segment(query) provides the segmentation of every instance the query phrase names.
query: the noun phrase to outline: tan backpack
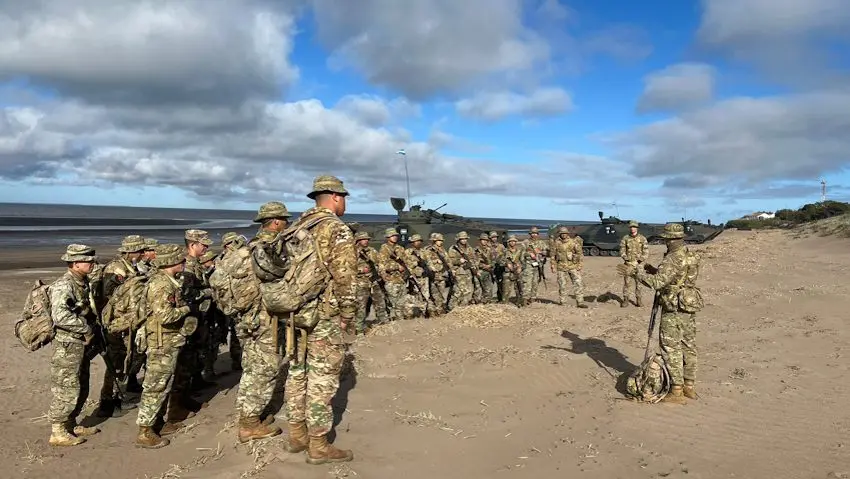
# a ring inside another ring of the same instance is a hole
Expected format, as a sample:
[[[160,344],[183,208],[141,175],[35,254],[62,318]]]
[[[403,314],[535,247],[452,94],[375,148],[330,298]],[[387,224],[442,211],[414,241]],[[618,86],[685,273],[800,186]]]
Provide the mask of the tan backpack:
[[[117,287],[107,302],[102,312],[102,323],[110,333],[122,333],[138,327],[147,320],[146,288],[150,276],[146,275],[137,275],[127,279]]]
[[[213,298],[216,304],[225,315],[232,316],[243,314],[251,309],[260,295],[260,282],[252,266],[252,257],[250,248],[246,246],[227,251],[217,262],[215,269],[209,278],[209,283],[213,293]]]
[[[51,314],[49,287],[40,280],[36,280],[31,290],[28,294],[21,315],[15,324],[14,329],[15,335],[23,346],[34,352],[52,341],[55,335],[55,329]]]

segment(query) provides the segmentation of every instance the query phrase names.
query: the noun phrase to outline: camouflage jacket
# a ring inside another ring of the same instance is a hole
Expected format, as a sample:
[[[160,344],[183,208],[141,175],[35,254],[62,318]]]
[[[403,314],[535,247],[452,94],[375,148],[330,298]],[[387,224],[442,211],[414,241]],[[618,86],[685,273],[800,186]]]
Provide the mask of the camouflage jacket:
[[[620,242],[620,257],[627,263],[635,265],[634,264],[646,262],[648,258],[648,242],[644,235],[638,233],[636,236],[624,235]]]
[[[507,247],[500,243],[495,243],[491,248],[493,256],[493,261],[494,265],[499,265],[504,266],[504,257]]]
[[[209,287],[205,280],[206,274],[206,268],[200,263],[198,258],[188,255],[187,254],[185,264],[184,271],[194,277],[194,279],[198,281],[200,287]]]
[[[666,253],[655,274],[646,273],[643,267],[636,268],[637,279],[658,292],[662,311],[667,312],[678,312],[678,295],[680,288],[695,287],[696,275],[696,268],[692,268],[688,247],[683,246],[679,249]]]
[[[507,248],[506,247],[501,260],[505,266],[505,274],[508,279],[516,280],[523,271],[525,262],[523,258],[526,254],[525,248],[518,246],[513,249]]]
[[[493,271],[495,261],[494,260],[494,248],[490,246],[484,246],[480,245],[475,248],[479,272],[484,272],[489,273]]]
[[[136,266],[125,258],[119,255],[104,267],[102,275],[101,291],[102,297],[106,302],[110,299],[116,288],[129,278],[142,274]]]
[[[532,261],[544,262],[546,257],[548,257],[550,253],[550,246],[548,241],[541,239],[534,240],[526,239],[519,245],[528,248],[533,251],[533,257]]]
[[[558,271],[563,271],[578,270],[582,269],[583,257],[583,242],[580,236],[576,236],[563,240],[559,239],[554,242],[554,251],[552,257]]]
[[[423,248],[423,254],[434,275],[431,279],[437,283],[441,283],[449,280],[449,266],[447,256],[447,254],[444,249],[433,244]]]
[[[378,255],[379,272],[386,283],[395,284],[401,284],[405,283],[408,272],[412,270],[411,261],[407,251],[401,246],[397,244],[386,243],[382,245]]]
[[[180,333],[180,329],[183,325],[185,319],[190,312],[190,309],[181,296],[181,282],[162,271],[157,271],[149,280],[145,294],[145,298],[148,310],[148,317],[146,325],[147,337],[149,347],[156,347],[166,344],[179,345],[186,341]]]
[[[49,286],[51,316],[56,330],[55,341],[84,344],[84,336],[92,333],[91,325],[93,300],[87,279],[79,276],[69,270],[62,276]]]
[[[365,283],[367,285],[371,284],[377,274],[378,252],[373,247],[369,246],[361,247],[356,245],[357,261],[357,274],[356,279],[361,285]]]
[[[411,263],[411,271],[416,278],[427,278],[427,272],[431,270],[431,266],[427,261],[424,254],[424,248],[418,249],[411,247],[406,250]]]
[[[463,248],[460,244],[456,244],[449,248],[447,256],[447,260],[455,276],[470,276],[473,268],[477,270],[478,262],[477,256],[474,249],[468,245]]]

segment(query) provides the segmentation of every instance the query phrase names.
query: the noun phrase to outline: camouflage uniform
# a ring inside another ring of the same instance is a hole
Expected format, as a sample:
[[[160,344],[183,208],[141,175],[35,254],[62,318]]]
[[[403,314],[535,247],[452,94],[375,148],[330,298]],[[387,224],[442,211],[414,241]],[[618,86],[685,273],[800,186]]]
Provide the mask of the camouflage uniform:
[[[94,302],[86,276],[69,269],[65,274],[49,286],[50,312],[55,327],[54,350],[51,360],[51,387],[52,399],[48,413],[48,418],[52,426],[52,432],[49,443],[55,446],[70,446],[77,445],[85,441],[82,437],[96,433],[97,429],[80,427],[76,423],[76,418],[81,412],[89,394],[90,362],[96,352],[91,343],[94,334],[92,329]],[[82,262],[92,263],[96,261],[95,251],[85,245],[71,244],[61,259],[67,263]]]
[[[120,392],[117,381],[125,377],[124,365],[130,346],[129,342],[130,332],[113,333],[105,332],[107,343],[107,353],[115,371],[106,366],[100,394],[100,407],[97,415],[104,417],[111,415],[114,407],[120,406]],[[117,248],[120,255],[111,261],[103,268],[102,277],[102,289],[101,298],[105,301],[111,299],[116,289],[128,279],[142,274],[137,267],[138,262],[133,262],[128,256],[134,254],[142,254],[146,247],[143,237],[136,235],[131,235],[124,238],[121,247]],[[135,376],[127,375],[127,389],[139,392],[140,388]]]
[[[681,397],[684,384],[686,397],[697,398],[693,388],[697,372],[698,358],[696,342],[696,314],[684,311],[679,295],[681,290],[694,289],[699,267],[681,240],[685,237],[682,224],[668,223],[660,236],[666,240],[673,240],[668,246],[668,251],[654,275],[646,273],[643,268],[637,268],[636,273],[637,279],[657,292],[661,309],[660,330],[660,346],[665,353],[673,387],[670,395]]]
[[[636,232],[639,225],[636,221],[630,221],[629,228],[636,228],[634,237],[630,234],[623,237],[620,242],[620,256],[627,265],[636,268],[648,260],[648,242],[644,235]],[[636,306],[642,306],[641,290],[640,283],[632,276],[628,275],[624,276],[623,293],[621,306],[626,307],[629,301],[630,291],[634,291]]]
[[[547,242],[541,239],[532,237],[532,234],[538,235],[540,230],[536,227],[532,227],[529,231],[529,238],[524,241],[522,245],[528,252],[522,278],[523,284],[524,298],[528,304],[537,299],[537,290],[540,279],[540,271],[543,267],[545,262],[549,247]]]
[[[506,247],[499,240],[498,232],[490,231],[489,236],[492,246],[494,269],[494,276],[495,286],[493,294],[495,299],[502,300],[503,294],[503,285],[504,267],[505,267],[503,259],[505,254]]]
[[[213,349],[210,343],[213,339],[212,332],[213,311],[210,307],[206,312],[199,312],[198,325],[195,332],[184,349],[192,375],[191,381],[195,389],[212,385],[209,381],[214,377],[214,367],[217,357],[218,350],[217,343]],[[211,297],[206,279],[206,270],[199,258],[187,254],[184,272],[187,281],[191,284],[192,296],[191,301],[199,302],[206,301],[211,306]],[[206,231],[193,229],[185,232],[184,238],[187,243],[197,242],[209,247],[213,244]]]
[[[580,236],[568,237],[569,231],[565,226],[558,229],[559,237],[553,244],[554,248],[552,270],[556,268],[559,288],[559,304],[565,304],[568,298],[567,287],[570,281],[573,286],[577,307],[586,307],[584,300],[584,289],[581,272],[583,264],[583,243]]]
[[[385,286],[386,298],[390,308],[390,320],[404,319],[407,315],[408,306],[407,289],[407,277],[409,269],[409,260],[408,255],[404,248],[396,243],[387,242],[381,246],[378,256],[378,267]],[[385,231],[385,237],[390,238],[399,234],[393,227]]]
[[[508,236],[508,246],[506,247],[500,260],[505,266],[505,271],[503,277],[503,290],[501,300],[502,303],[508,303],[512,291],[515,294],[517,306],[521,306],[525,304],[521,281],[524,264],[525,249],[519,246],[515,235]]]
[[[493,301],[494,291],[495,287],[493,274],[495,265],[493,253],[494,249],[489,243],[489,235],[486,233],[482,233],[479,238],[481,242],[475,250],[476,256],[478,263],[478,275],[480,287],[480,295],[476,300],[480,303],[489,303]]]
[[[447,259],[447,254],[442,247],[442,243],[444,239],[443,235],[438,233],[432,233],[430,237],[431,244],[425,248],[423,255],[433,274],[433,276],[430,280],[429,290],[432,302],[435,305],[437,314],[445,314],[448,310],[447,304],[450,291],[449,286],[452,282],[451,271]]]
[[[243,350],[242,345],[236,330],[236,324],[238,318],[228,316],[226,322],[227,332],[229,336],[229,353],[231,360],[231,366],[234,371],[242,371],[242,360]],[[222,237],[223,256],[226,252],[248,246],[244,237],[234,232],[226,232]]]
[[[330,275],[330,280],[325,293],[308,303],[302,309],[318,308],[319,322],[312,330],[307,331],[306,342],[298,350],[306,346],[305,357],[300,357],[290,367],[285,386],[285,407],[288,419],[290,435],[287,450],[291,452],[299,452],[308,449],[307,463],[320,464],[330,461],[347,461],[354,457],[350,451],[339,450],[327,442],[327,435],[333,427],[333,412],[331,401],[338,389],[345,350],[341,323],[349,324],[354,318],[356,310],[355,287],[357,260],[352,232],[329,208],[317,206],[304,212],[293,227],[317,215],[332,215],[331,219],[320,223],[311,230],[321,257],[325,259]],[[341,180],[331,176],[319,176],[314,180],[313,191],[307,196],[313,200],[318,194],[348,195]],[[305,340],[301,335],[299,343]]]
[[[477,267],[474,249],[468,245],[462,247],[459,242],[449,249],[447,259],[452,271],[453,277],[455,282],[449,304],[449,310],[453,309],[459,306],[464,306],[471,303],[476,288],[477,280],[473,280],[473,274],[477,274]],[[464,230],[456,234],[456,240],[468,239],[468,235]]]
[[[436,305],[431,299],[429,288],[429,281],[428,272],[430,268],[424,256],[424,251],[421,246],[422,238],[420,234],[414,234],[408,239],[411,245],[406,251],[410,262],[411,282],[412,282],[411,303],[415,309],[419,310],[419,315],[433,314],[436,310]]]
[[[158,247],[154,265],[159,269],[149,280],[145,294],[148,314],[145,326],[147,351],[146,371],[136,424],[140,427],[136,443],[143,447],[156,448],[168,445],[169,441],[160,437],[152,429],[162,411],[167,409],[164,426],[160,434],[166,435],[177,431],[182,425],[180,414],[184,411],[179,402],[189,380],[190,371],[184,353],[187,337],[193,333],[199,321],[181,293],[181,282],[164,269],[185,263],[181,246],[174,244],[166,244]]]
[[[378,251],[367,244],[366,246],[357,245],[356,250],[358,257],[356,283],[357,312],[355,318],[355,327],[358,334],[366,331],[366,320],[370,307],[372,308],[378,323],[385,323],[387,319],[387,305],[382,285],[383,281],[378,273]],[[355,236],[356,241],[372,239],[367,232],[358,232]]]

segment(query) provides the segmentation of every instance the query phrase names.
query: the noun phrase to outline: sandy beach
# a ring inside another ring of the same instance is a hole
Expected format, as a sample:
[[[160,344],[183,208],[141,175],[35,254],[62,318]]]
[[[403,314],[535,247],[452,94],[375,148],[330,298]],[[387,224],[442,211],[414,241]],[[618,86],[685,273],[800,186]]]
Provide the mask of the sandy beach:
[[[167,448],[152,451],[134,448],[136,410],[101,423],[102,433],[76,448],[59,449],[48,447],[49,362],[52,346],[33,353],[21,348],[11,329],[32,280],[53,278],[62,271],[55,247],[0,252],[0,397],[5,434],[0,435],[0,465],[5,477],[38,478],[357,478],[380,479],[589,477],[594,478],[850,478],[850,408],[849,335],[846,316],[850,287],[847,282],[850,254],[846,239],[814,237],[797,238],[786,232],[726,231],[710,244],[693,247],[705,251],[700,283],[707,305],[698,318],[700,361],[698,389],[701,398],[686,405],[645,405],[624,400],[616,385],[642,359],[650,306],[619,308],[621,281],[614,273],[618,258],[595,257],[585,259],[585,280],[590,309],[556,306],[557,283],[548,270],[543,302],[520,310],[511,305],[473,306],[435,320],[411,320],[384,326],[351,344],[350,363],[335,401],[337,445],[355,450],[355,461],[341,465],[311,466],[281,448],[283,436],[246,445],[237,445],[234,406],[238,376],[229,372],[227,353],[221,349],[219,391],[204,391],[211,402]],[[94,407],[103,372],[102,360],[95,360],[88,413]],[[97,245],[100,256],[109,258],[116,245]],[[651,263],[659,263],[664,247],[652,246]]]

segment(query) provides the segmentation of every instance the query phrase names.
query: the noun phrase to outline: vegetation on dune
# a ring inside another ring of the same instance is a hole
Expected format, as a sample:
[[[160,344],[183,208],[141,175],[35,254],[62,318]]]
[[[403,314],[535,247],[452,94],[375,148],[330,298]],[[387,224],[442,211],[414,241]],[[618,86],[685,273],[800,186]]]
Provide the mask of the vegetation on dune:
[[[774,218],[762,219],[738,219],[729,221],[725,224],[725,228],[734,228],[743,230],[758,229],[773,229],[778,228],[789,229],[819,221],[830,219],[835,224],[850,223],[850,203],[834,201],[827,201],[807,204],[796,210],[785,209],[777,210]]]

